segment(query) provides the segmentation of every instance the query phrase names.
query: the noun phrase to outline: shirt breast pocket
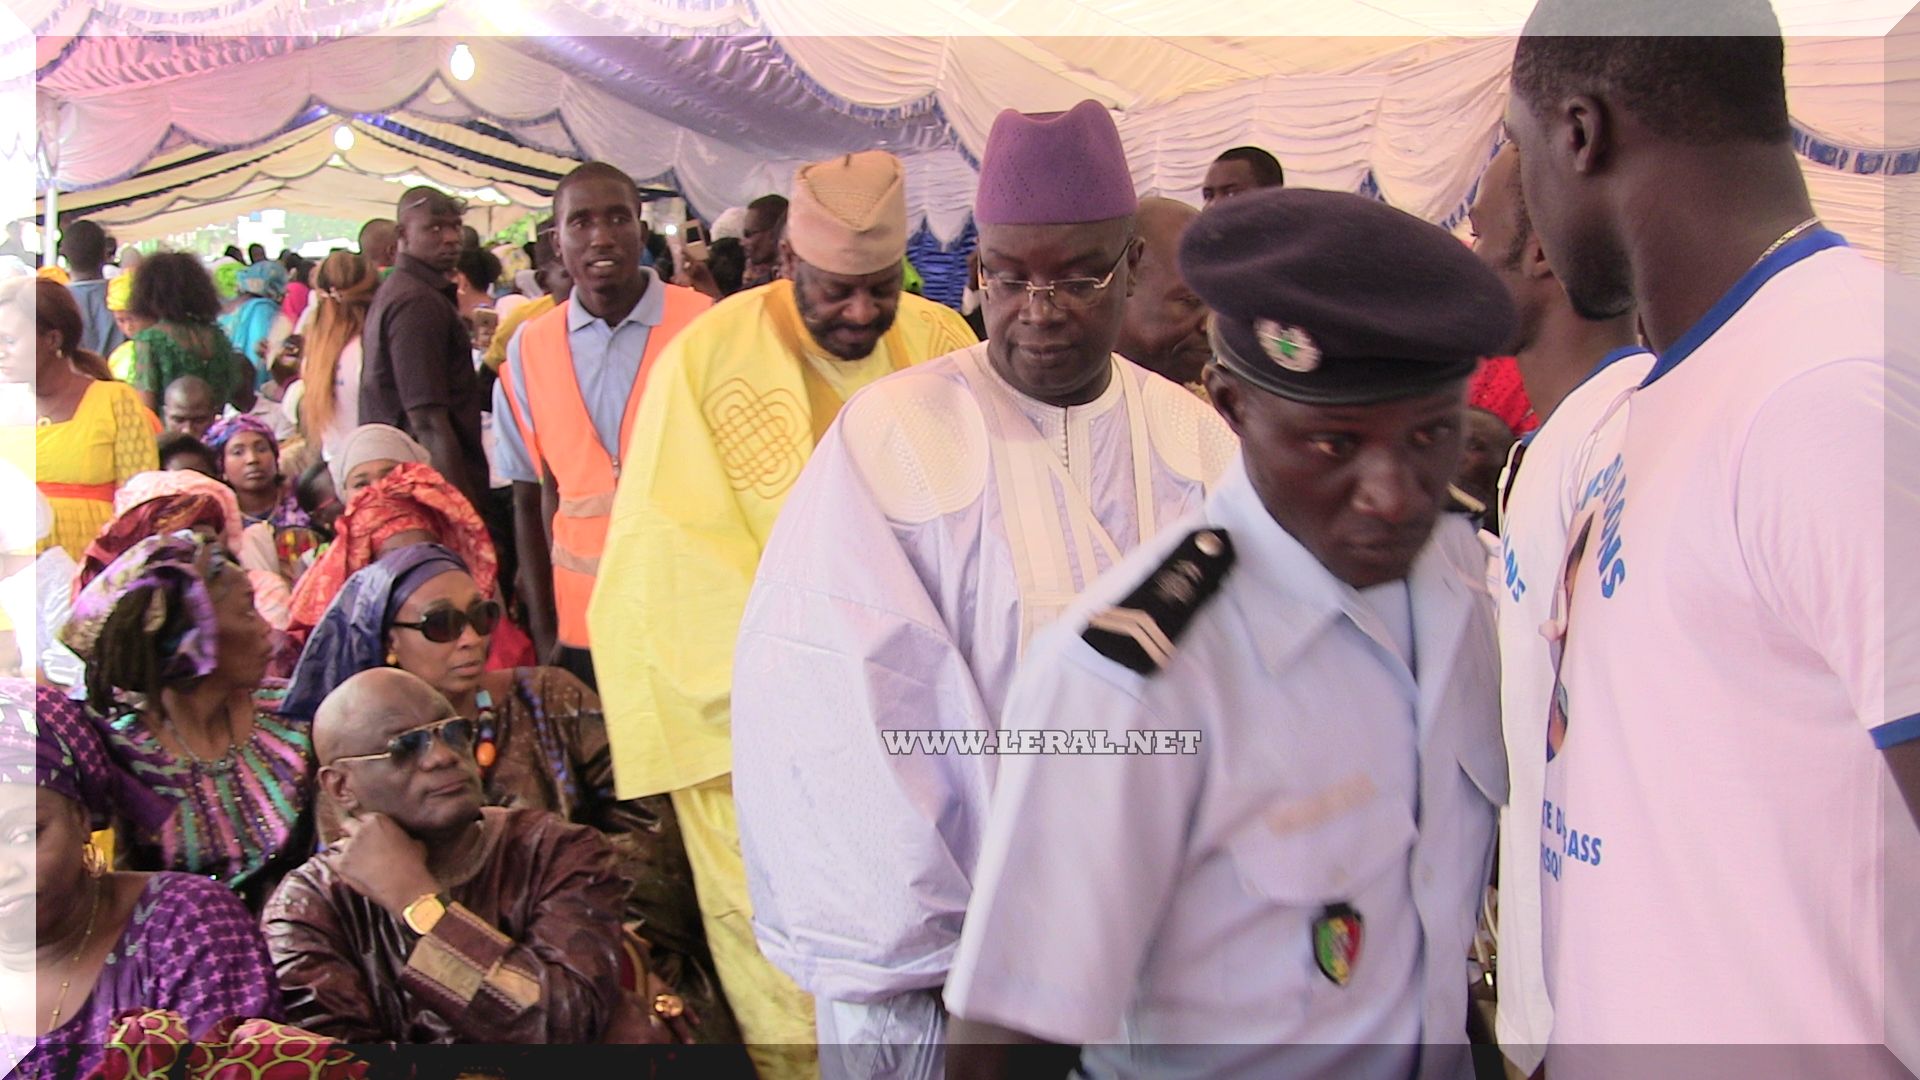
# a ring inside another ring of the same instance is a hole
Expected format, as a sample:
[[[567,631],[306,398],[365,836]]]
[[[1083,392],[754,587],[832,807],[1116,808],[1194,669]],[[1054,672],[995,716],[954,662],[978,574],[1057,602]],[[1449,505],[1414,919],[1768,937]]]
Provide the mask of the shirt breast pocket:
[[[1326,795],[1275,803],[1234,832],[1224,847],[1246,901],[1237,936],[1241,959],[1228,959],[1224,965],[1255,984],[1272,988],[1265,1007],[1304,1015],[1316,998],[1335,987],[1319,966],[1316,938],[1322,921],[1348,911],[1373,919],[1386,917],[1400,905],[1416,830],[1409,807],[1367,786],[1364,800],[1328,807]],[[1370,971],[1379,964],[1362,962],[1358,969]]]
[[[1410,809],[1375,791],[1367,784],[1368,792],[1362,800],[1341,805],[1338,797],[1324,794],[1275,802],[1233,834],[1226,845],[1236,874],[1243,886],[1257,898],[1282,906],[1310,909],[1315,917],[1326,904],[1350,900],[1393,870],[1404,873],[1416,830]]]

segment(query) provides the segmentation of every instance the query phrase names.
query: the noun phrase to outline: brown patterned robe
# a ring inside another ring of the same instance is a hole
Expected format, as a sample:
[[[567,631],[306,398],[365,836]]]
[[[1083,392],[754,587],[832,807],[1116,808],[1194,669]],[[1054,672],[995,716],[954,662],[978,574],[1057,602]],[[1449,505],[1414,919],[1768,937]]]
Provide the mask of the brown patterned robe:
[[[618,872],[632,884],[624,902],[624,922],[650,945],[647,960],[653,972],[680,994],[699,1021],[694,1033],[700,1043],[738,1043],[740,1036],[720,986],[706,943],[690,868],[669,797],[657,796],[623,801],[615,798],[611,759],[599,697],[575,676],[559,667],[534,667],[512,671],[511,692],[480,720],[481,741],[493,743],[493,762],[482,769],[484,797],[488,805],[549,810],[573,822],[596,828],[614,847]],[[336,809],[321,797],[321,835],[330,840],[338,835]]]
[[[315,1033],[352,1043],[596,1043],[604,1040],[630,1004],[620,985],[622,930],[618,915],[626,889],[613,850],[598,833],[537,809],[483,811],[488,838],[466,879],[446,884],[452,903],[429,935],[417,935],[397,917],[358,893],[338,877],[331,852],[319,854],[286,877],[263,913],[263,928],[291,1021]]]

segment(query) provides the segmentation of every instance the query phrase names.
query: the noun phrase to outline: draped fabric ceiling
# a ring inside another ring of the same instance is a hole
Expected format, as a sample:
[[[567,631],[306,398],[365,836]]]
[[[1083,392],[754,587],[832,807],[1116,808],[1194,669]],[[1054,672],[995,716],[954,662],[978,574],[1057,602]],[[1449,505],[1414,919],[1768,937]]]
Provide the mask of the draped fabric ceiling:
[[[1207,163],[1222,148],[1247,142],[1274,150],[1295,185],[1375,191],[1395,205],[1442,224],[1455,225],[1496,142],[1513,42],[1532,0],[1328,0],[1286,5],[1228,0],[653,0],[226,0],[15,0],[15,14],[37,32],[31,64],[39,97],[38,191],[57,182],[63,209],[159,164],[208,153],[233,163],[235,176],[207,175],[189,195],[230,188],[241,203],[359,206],[408,154],[412,171],[492,184],[517,203],[540,200],[552,184],[511,166],[563,171],[567,160],[610,159],[642,181],[680,190],[704,216],[785,186],[797,164],[861,147],[887,147],[908,163],[910,212],[943,241],[960,235],[971,207],[977,158],[998,109],[1052,110],[1091,96],[1115,109],[1139,189],[1194,201]],[[1893,32],[1908,0],[1774,0],[1787,32],[1790,105],[1816,200],[1833,223],[1867,249],[1913,248],[1920,129],[1889,121],[1888,101],[1920,103],[1920,52],[1914,35]],[[342,164],[329,166],[332,126],[352,116],[387,117],[446,146],[373,138],[365,124]],[[102,210],[126,220],[174,200],[191,210],[176,190]],[[464,82],[448,70],[454,42],[468,43],[478,70]],[[496,126],[500,141],[455,124],[475,119]],[[25,58],[0,56],[0,71],[23,71]]]
[[[337,118],[315,111],[309,121],[262,145],[221,153],[190,145],[159,154],[128,180],[61,194],[59,212],[95,219],[126,243],[198,227],[211,220],[272,208],[358,220],[391,215],[401,188],[388,178],[420,177],[457,190],[491,189],[506,201],[498,203],[476,198],[466,217],[484,236],[550,204],[554,184],[576,163],[573,159],[526,148],[501,134],[410,118]],[[335,141],[342,127],[353,133],[344,150]]]

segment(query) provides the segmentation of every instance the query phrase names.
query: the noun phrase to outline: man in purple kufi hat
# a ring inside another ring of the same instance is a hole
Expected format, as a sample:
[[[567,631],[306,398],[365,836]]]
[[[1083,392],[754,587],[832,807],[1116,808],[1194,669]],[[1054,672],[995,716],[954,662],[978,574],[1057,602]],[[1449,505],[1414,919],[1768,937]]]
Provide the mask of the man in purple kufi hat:
[[[1089,100],[1062,114],[1000,114],[983,154],[976,213],[989,340],[882,379],[850,399],[797,482],[761,561],[735,655],[732,720],[736,802],[758,940],[764,955],[815,996],[824,1075],[939,1077],[946,1017],[940,998],[967,906],[996,759],[968,746],[993,739],[1015,666],[1031,637],[1088,583],[1160,528],[1196,507],[1236,450],[1221,420],[1186,390],[1113,354],[1140,249],[1133,234],[1137,201],[1117,128],[1105,109]]]

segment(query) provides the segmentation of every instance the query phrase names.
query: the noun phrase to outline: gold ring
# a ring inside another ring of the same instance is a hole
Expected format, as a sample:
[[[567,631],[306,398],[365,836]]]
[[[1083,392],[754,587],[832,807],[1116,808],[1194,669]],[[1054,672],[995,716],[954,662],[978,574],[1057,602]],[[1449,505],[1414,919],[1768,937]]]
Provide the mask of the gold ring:
[[[682,1015],[686,1008],[683,1000],[679,995],[668,993],[663,993],[656,996],[653,1001],[653,1008],[656,1013],[671,1018],[676,1018]]]

